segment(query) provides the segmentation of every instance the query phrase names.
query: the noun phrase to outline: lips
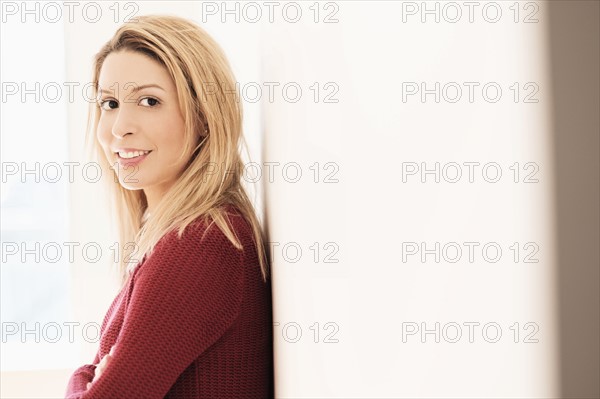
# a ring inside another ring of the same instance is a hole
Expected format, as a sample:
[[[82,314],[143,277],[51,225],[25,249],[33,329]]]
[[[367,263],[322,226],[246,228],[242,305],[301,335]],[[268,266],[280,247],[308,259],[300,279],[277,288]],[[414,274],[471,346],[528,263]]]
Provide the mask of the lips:
[[[135,151],[122,151],[116,152],[118,158],[123,159],[134,159],[141,156],[146,155],[153,151],[147,151],[137,150]],[[124,157],[120,155],[122,155],[122,154],[127,156]]]
[[[117,152],[118,162],[121,166],[136,166],[138,165],[146,159],[152,152],[153,151],[149,151],[148,153],[131,158],[125,158],[121,157]]]

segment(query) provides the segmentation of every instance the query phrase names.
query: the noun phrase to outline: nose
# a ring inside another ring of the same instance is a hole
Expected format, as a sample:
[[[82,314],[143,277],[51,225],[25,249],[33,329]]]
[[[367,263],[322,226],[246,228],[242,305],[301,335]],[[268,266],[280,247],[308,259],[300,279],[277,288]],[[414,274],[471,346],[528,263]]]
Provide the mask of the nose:
[[[134,116],[131,112],[124,109],[124,107],[120,107],[117,112],[117,115],[114,121],[112,128],[112,132],[113,136],[120,139],[129,134],[135,134],[138,130],[138,126]]]

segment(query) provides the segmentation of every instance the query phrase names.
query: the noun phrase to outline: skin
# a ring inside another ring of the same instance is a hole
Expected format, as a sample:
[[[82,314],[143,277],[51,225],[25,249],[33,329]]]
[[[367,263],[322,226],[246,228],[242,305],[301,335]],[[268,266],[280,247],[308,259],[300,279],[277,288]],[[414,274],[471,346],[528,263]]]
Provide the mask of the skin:
[[[114,346],[110,349],[109,353],[104,356],[101,360],[96,367],[95,372],[94,378],[93,378],[92,382],[88,383],[86,387],[88,390],[92,384],[99,379],[99,378],[103,372],[110,361],[112,356],[114,352]]]
[[[119,182],[125,188],[131,190],[143,190],[148,202],[148,213],[152,211],[183,171],[190,154],[178,160],[185,143],[184,131],[184,119],[181,113],[176,87],[166,68],[156,61],[143,54],[129,51],[119,51],[108,54],[102,66],[99,77],[99,102],[101,106],[101,115],[97,131],[98,139],[110,164],[116,164]],[[141,163],[133,167],[118,165],[118,155],[114,151],[119,148],[133,148],[152,151]],[[159,87],[138,88],[146,85],[155,85]]]

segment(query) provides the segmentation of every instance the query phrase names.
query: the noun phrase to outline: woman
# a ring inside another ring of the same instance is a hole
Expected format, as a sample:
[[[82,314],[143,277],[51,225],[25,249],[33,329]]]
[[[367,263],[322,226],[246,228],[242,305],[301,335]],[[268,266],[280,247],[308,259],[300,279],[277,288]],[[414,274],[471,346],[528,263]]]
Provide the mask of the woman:
[[[235,398],[244,397],[261,398],[273,396],[271,291],[266,256],[259,223],[240,181],[243,165],[238,150],[242,127],[241,107],[235,91],[235,81],[227,61],[218,45],[198,26],[182,18],[162,16],[145,16],[123,25],[96,56],[93,77],[98,102],[90,107],[88,140],[105,170],[113,169],[107,182],[113,189],[122,243],[135,244],[120,262],[122,286],[102,322],[100,345],[93,363],[78,368],[70,378],[66,394],[67,398]]]

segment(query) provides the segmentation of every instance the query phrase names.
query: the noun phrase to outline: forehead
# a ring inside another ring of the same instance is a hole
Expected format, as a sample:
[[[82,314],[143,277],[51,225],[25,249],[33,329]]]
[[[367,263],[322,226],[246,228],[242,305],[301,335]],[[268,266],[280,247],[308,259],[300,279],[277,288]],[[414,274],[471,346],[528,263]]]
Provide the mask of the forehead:
[[[100,89],[107,90],[112,90],[117,86],[126,91],[131,90],[137,86],[156,84],[166,89],[175,89],[174,83],[165,67],[155,60],[141,53],[129,51],[117,51],[109,54],[105,59],[101,68],[98,82]]]

